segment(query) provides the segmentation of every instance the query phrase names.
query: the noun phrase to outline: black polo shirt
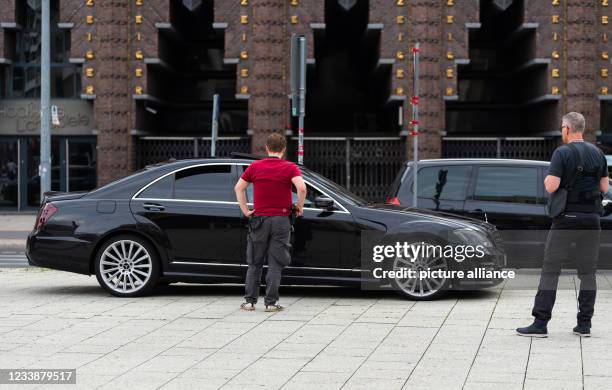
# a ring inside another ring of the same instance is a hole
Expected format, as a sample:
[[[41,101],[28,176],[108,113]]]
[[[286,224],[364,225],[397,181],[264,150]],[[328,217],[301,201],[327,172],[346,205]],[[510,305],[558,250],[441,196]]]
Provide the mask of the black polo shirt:
[[[582,154],[585,171],[599,173],[594,176],[590,175],[588,176],[577,177],[574,187],[575,190],[582,192],[589,192],[599,189],[599,183],[601,178],[608,177],[608,173],[607,162],[602,151],[594,145],[590,143],[581,141],[572,142]],[[563,187],[568,183],[578,164],[573,152],[568,145],[562,145],[555,150],[551,159],[550,166],[548,174],[554,176],[561,178],[561,182],[560,186]]]

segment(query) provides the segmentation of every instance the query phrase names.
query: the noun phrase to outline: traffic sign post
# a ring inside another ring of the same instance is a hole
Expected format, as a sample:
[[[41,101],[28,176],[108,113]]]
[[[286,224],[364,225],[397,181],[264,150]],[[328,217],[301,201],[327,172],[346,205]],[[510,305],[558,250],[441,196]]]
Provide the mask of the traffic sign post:
[[[218,130],[219,108],[219,94],[214,94],[213,99],[213,111],[212,120],[211,143],[211,157],[216,157],[216,144],[218,136]]]
[[[306,85],[306,70],[307,42],[304,36],[293,34],[291,38],[291,108],[292,116],[298,116],[298,164],[303,166],[304,160],[304,129],[305,107]]]
[[[51,141],[50,94],[50,0],[42,0],[41,31],[41,86],[40,113],[41,117],[40,128],[40,163],[39,167],[40,183],[40,199],[42,203],[44,193],[50,191],[51,187],[51,164],[50,147]]]
[[[413,54],[413,96],[411,100],[412,110],[412,122],[411,120],[412,129],[411,134],[413,138],[413,199],[412,206],[417,209],[418,193],[418,187],[417,183],[418,175],[418,146],[419,124],[419,66],[420,44],[417,42],[412,50]]]

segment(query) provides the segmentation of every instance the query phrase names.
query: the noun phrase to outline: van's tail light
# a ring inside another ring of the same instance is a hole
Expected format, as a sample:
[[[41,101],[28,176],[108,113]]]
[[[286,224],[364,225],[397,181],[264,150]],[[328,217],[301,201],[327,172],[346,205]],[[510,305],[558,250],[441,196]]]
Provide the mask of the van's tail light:
[[[392,205],[401,205],[401,203],[398,197],[392,197],[394,198],[389,198],[386,203]]]
[[[38,231],[40,231],[48,221],[58,210],[58,208],[52,203],[46,203],[40,211],[37,217],[37,219],[35,229]]]

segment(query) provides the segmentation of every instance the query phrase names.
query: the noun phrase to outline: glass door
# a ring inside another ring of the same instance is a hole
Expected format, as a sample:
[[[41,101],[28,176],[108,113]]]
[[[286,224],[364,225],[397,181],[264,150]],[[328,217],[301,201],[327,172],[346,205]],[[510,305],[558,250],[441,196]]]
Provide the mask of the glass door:
[[[95,139],[89,138],[68,138],[66,141],[66,148],[65,155],[67,156],[66,173],[67,179],[65,191],[89,191],[96,187],[96,146]]]
[[[27,206],[36,208],[40,206],[40,178],[39,174],[40,154],[40,137],[29,137],[27,140]],[[60,146],[60,139],[57,137],[51,137],[51,191],[61,191],[61,180],[60,175],[61,171]]]
[[[19,184],[20,178],[20,153],[19,149],[20,143],[18,139],[14,138],[0,138],[0,209],[13,209],[17,210],[19,208],[20,188]]]

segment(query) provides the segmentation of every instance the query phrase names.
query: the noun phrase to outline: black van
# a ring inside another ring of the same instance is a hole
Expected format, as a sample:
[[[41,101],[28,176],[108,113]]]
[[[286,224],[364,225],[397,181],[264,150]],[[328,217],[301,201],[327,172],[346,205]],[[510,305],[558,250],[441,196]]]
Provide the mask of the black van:
[[[490,222],[500,230],[505,239],[509,267],[540,267],[541,263],[546,234],[552,223],[546,212],[547,195],[543,183],[550,163],[543,161],[496,159],[436,159],[418,161],[417,200],[417,207],[476,218]],[[403,165],[390,188],[387,203],[409,206],[413,205],[413,175],[412,162],[408,162]],[[612,191],[604,196],[604,209],[602,221],[602,237],[600,253],[600,268],[612,269],[612,202]]]

